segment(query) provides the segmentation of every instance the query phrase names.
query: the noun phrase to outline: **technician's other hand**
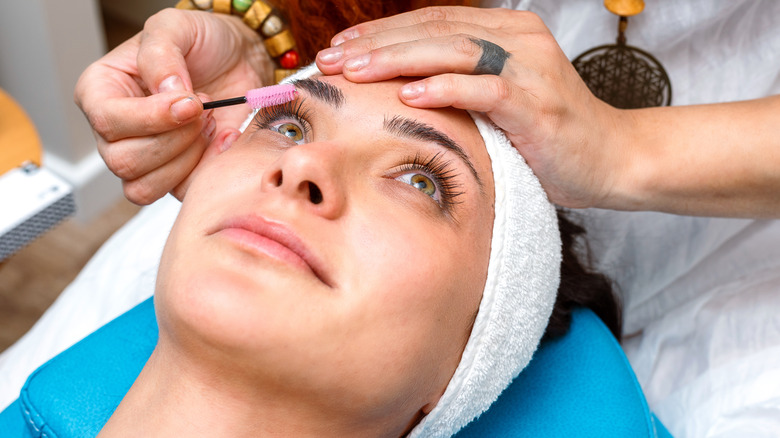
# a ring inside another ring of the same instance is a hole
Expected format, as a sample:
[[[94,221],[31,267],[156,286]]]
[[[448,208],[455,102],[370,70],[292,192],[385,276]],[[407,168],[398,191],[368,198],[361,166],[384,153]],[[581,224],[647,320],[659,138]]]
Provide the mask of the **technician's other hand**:
[[[570,207],[598,206],[614,191],[627,154],[614,152],[612,145],[618,144],[616,128],[623,126],[624,113],[602,102],[591,93],[540,18],[533,13],[503,9],[485,9],[462,7],[437,7],[423,9],[354,26],[339,33],[332,40],[332,46],[317,55],[317,65],[326,74],[342,73],[353,82],[373,82],[400,76],[421,76],[426,78],[408,84],[399,91],[400,100],[413,107],[430,108],[449,106],[486,113],[508,136],[536,173],[553,202]]]
[[[238,106],[203,112],[201,101],[239,96],[270,81],[271,62],[259,41],[259,37],[236,17],[202,12],[166,9],[148,19],[142,31],[88,67],[82,74],[76,86],[74,100],[86,116],[96,136],[99,152],[111,171],[122,179],[125,197],[138,204],[149,204],[170,192],[180,199],[185,195],[190,175],[203,156],[228,146],[238,134],[237,129],[248,113],[247,108]]]

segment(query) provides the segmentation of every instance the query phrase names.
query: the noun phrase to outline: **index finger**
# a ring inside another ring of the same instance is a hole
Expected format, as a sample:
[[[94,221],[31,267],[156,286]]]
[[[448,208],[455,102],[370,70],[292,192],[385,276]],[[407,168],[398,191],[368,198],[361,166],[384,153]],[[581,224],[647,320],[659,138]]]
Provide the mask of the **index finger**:
[[[461,22],[480,25],[488,27],[500,27],[510,23],[519,24],[515,20],[523,20],[523,16],[534,16],[535,14],[525,11],[519,11],[504,9],[488,9],[460,6],[446,6],[444,7],[428,7],[355,25],[336,34],[331,41],[331,46],[335,46],[352,39],[367,35],[392,29],[410,26],[433,21],[442,21]]]

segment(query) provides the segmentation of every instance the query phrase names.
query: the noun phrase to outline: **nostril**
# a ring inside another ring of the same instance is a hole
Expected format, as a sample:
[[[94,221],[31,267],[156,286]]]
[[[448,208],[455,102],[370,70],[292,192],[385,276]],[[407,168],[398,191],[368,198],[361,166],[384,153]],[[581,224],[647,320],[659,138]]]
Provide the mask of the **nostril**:
[[[281,186],[283,183],[283,174],[280,170],[275,176],[274,174],[273,183],[274,183],[276,187],[281,187]]]
[[[315,205],[320,203],[323,201],[323,197],[322,193],[315,183],[311,183],[313,182],[308,182],[309,194],[310,201]]]

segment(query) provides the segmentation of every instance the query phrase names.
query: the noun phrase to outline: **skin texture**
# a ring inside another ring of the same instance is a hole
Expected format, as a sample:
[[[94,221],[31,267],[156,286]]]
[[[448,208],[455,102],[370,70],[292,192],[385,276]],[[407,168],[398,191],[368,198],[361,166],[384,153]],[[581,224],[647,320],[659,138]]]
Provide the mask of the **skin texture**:
[[[524,11],[454,7],[427,8],[354,26],[335,35],[330,49],[319,52],[316,63],[325,74],[343,73],[350,80],[361,83],[403,76],[428,76],[401,89],[398,96],[408,105],[421,108],[452,107],[483,111],[504,131],[535,172],[553,202],[572,208],[595,207],[623,210],[655,210],[681,214],[715,216],[780,217],[780,153],[780,138],[776,116],[780,110],[780,96],[731,103],[621,111],[606,104],[591,94],[538,16]],[[484,52],[474,40],[491,41],[511,54],[499,75],[472,75]]]
[[[249,90],[271,82],[272,63],[262,46],[258,35],[242,23],[238,17],[204,12],[166,9],[148,19],[142,31],[88,67],[82,74],[75,88],[74,99],[86,116],[96,137],[98,150],[110,170],[122,180],[125,196],[132,202],[143,205],[152,203],[170,191],[181,200],[189,182],[188,178],[212,141],[234,140],[240,134],[236,129],[245,118],[246,108],[236,107],[224,108],[217,111],[203,111],[201,101],[244,95]]]
[[[457,366],[485,285],[493,218],[493,186],[489,158],[471,117],[457,110],[419,110],[404,105],[395,98],[402,81],[364,85],[351,83],[340,77],[323,78],[342,89],[346,100],[340,107],[330,106],[299,87],[310,129],[301,145],[273,130],[291,121],[287,116],[272,121],[268,130],[252,127],[228,148],[211,156],[198,168],[164,252],[155,297],[161,340],[146,367],[100,436],[161,436],[186,429],[188,436],[401,436],[435,405]],[[410,181],[421,172],[404,166],[412,157],[439,155],[451,167],[451,190],[460,193],[449,211]],[[462,146],[481,183],[461,158],[435,142],[399,137],[382,127],[397,114],[431,125]],[[252,233],[239,229],[249,221],[257,227]]]
[[[318,54],[317,65],[326,74],[344,74],[349,80],[362,83],[404,76],[426,77],[410,83],[399,91],[399,98],[409,106],[430,108],[451,106],[483,112],[504,131],[539,177],[551,200],[567,207],[590,207],[604,200],[614,185],[616,172],[607,170],[620,169],[624,156],[591,146],[614,143],[620,112],[599,100],[589,91],[538,15],[524,11],[455,7],[428,8],[353,26],[334,36],[331,48]],[[500,74],[473,74],[485,52],[478,40],[490,41],[509,53]]]

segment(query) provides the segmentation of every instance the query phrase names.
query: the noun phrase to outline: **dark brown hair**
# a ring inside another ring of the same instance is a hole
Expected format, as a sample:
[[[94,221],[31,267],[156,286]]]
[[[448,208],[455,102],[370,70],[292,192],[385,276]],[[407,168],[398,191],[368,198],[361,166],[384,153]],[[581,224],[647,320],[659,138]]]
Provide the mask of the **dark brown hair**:
[[[432,0],[426,1],[416,0],[377,1],[363,0],[270,0],[284,15],[296,40],[297,49],[301,56],[304,65],[313,61],[317,51],[330,46],[330,39],[341,30],[356,24],[428,6],[461,5],[466,6],[471,4],[471,0]]]
[[[621,339],[622,321],[620,302],[613,291],[611,281],[604,275],[588,268],[589,256],[585,239],[584,241],[585,230],[568,218],[565,212],[558,210],[558,218],[562,241],[563,251],[561,270],[561,280],[552,315],[545,333],[545,338],[557,337],[566,333],[570,324],[572,310],[578,307],[585,307],[591,309],[605,324],[619,341]]]

